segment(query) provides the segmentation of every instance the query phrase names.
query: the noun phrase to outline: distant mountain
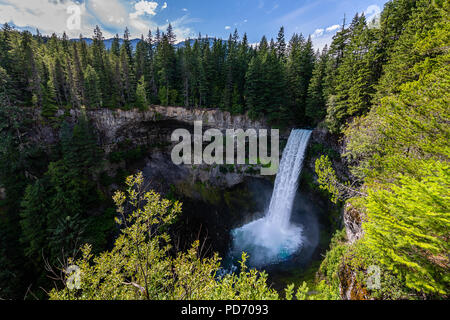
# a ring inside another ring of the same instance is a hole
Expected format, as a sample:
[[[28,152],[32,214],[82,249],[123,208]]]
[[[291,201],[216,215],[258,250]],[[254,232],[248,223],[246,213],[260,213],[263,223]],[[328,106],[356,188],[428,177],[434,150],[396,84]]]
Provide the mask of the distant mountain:
[[[112,45],[114,38],[109,38],[111,39],[105,39],[104,42],[106,49],[110,49]],[[140,40],[141,39],[132,39],[131,41],[132,49],[135,50],[137,45]],[[177,48],[184,48],[185,46],[185,41],[181,41],[174,46]],[[205,38],[202,40],[206,40],[210,43],[211,48],[215,40],[214,38]],[[82,38],[87,44],[91,45],[93,41],[91,38]],[[190,39],[190,41],[191,47],[194,44],[196,39]],[[122,40],[124,39],[119,39],[120,46],[121,45],[122,45],[124,41]],[[80,39],[71,39],[71,41],[80,41]]]
[[[214,43],[215,39],[216,38],[204,38],[201,40],[207,40],[209,43],[210,47],[212,47]],[[183,41],[175,45],[178,48],[184,48],[185,46],[185,41]],[[190,39],[190,45],[192,46],[195,42],[196,39]]]
[[[106,49],[110,49],[112,45],[114,39],[112,38],[108,39],[105,39],[104,42]],[[135,50],[138,42],[141,40],[139,39],[133,39],[132,38],[131,43],[133,50]],[[91,38],[81,38],[89,45],[91,45],[93,41]],[[122,45],[124,41],[122,40],[124,39],[119,39],[120,46],[121,45]],[[71,41],[80,41],[80,39],[71,39]]]

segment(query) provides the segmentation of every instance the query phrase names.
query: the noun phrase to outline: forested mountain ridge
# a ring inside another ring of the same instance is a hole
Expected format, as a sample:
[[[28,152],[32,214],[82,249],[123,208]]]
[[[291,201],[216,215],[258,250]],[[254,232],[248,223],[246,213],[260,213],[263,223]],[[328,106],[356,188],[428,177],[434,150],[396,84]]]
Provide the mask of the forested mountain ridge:
[[[366,114],[356,118],[344,128],[345,151],[343,157],[347,160],[352,176],[352,184],[338,181],[328,158],[324,157],[317,161],[316,166],[322,187],[330,192],[336,200],[347,201],[349,215],[360,224],[362,237],[354,243],[348,244],[338,237],[321,268],[329,275],[334,274],[334,281],[327,283],[336,290],[339,286],[341,295],[352,299],[373,297],[384,299],[408,299],[416,296],[427,298],[448,297],[449,287],[448,233],[450,224],[449,195],[450,179],[449,164],[449,127],[450,107],[449,48],[450,38],[449,3],[433,1],[392,1],[387,4],[382,16],[381,29],[387,37],[381,43],[387,51],[379,57],[385,61],[381,71],[379,81],[367,89],[371,93],[372,99]],[[375,265],[381,275],[381,286],[379,290],[368,291],[362,275]],[[340,129],[335,124],[334,110],[340,110],[329,104],[327,119],[333,129]],[[354,89],[337,90],[338,96],[346,92],[350,98]],[[353,112],[353,105],[347,112]]]
[[[311,40],[296,34],[287,46],[282,28],[276,43],[263,37],[257,50],[249,46],[246,34],[240,42],[237,29],[227,42],[216,38],[211,46],[211,39],[186,40],[183,46],[174,47],[176,41],[171,27],[164,33],[157,32],[154,37],[151,32],[138,42],[134,51],[126,29],[122,40],[114,37],[110,50],[106,49],[101,30],[96,27],[90,46],[83,40],[72,42],[64,34],[61,40],[55,35],[48,39],[38,34],[34,37],[28,32],[13,31],[7,24],[3,28],[4,62],[4,72],[15,75],[11,81],[8,95],[27,106],[43,107],[43,116],[52,117],[57,108],[69,106],[77,108],[84,106],[88,108],[144,108],[148,103],[152,104],[218,108],[237,114],[249,111],[254,119],[264,114],[270,116],[274,124],[282,125],[290,118],[294,124],[304,122],[306,98],[315,58]]]
[[[85,288],[84,297],[99,298],[151,298],[132,286],[120,284],[117,279],[133,277],[132,268],[124,264],[125,273],[96,272],[100,270],[114,270],[114,262],[125,260],[131,250],[133,259],[140,260],[129,241],[131,229],[127,229],[113,249],[100,257],[96,254],[107,249],[108,237],[114,234],[114,207],[122,208],[125,195],[121,194],[112,201],[104,198],[102,180],[96,167],[104,152],[97,147],[92,127],[84,117],[73,128],[55,114],[58,109],[146,109],[149,104],[178,105],[190,108],[218,108],[236,114],[246,114],[253,119],[266,118],[276,127],[319,126],[341,141],[342,159],[350,169],[348,177],[338,177],[333,169],[334,159],[323,156],[316,163],[318,183],[331,194],[334,201],[345,205],[346,211],[360,228],[359,238],[350,243],[345,230],[337,233],[311,287],[318,294],[307,296],[303,285],[298,292],[297,298],[340,299],[413,299],[448,298],[450,282],[448,251],[450,173],[449,168],[449,79],[450,9],[448,1],[414,0],[395,0],[387,2],[378,27],[358,14],[336,34],[331,45],[319,53],[314,52],[311,40],[297,34],[286,42],[283,27],[274,41],[264,37],[257,48],[250,47],[245,34],[241,39],[236,31],[227,41],[216,39],[212,45],[203,39],[191,40],[176,48],[172,29],[143,37],[133,50],[127,29],[121,41],[117,35],[107,50],[100,28],[95,29],[91,44],[54,35],[50,38],[14,30],[5,24],[0,32],[0,182],[6,194],[0,205],[0,297],[22,297],[29,284],[48,285],[44,264],[75,253],[80,244],[89,243],[92,247],[84,247],[85,258],[80,260],[93,283],[104,283],[105,278],[118,285],[100,288],[95,292]],[[220,297],[227,283],[217,284],[206,273],[216,270],[218,260],[197,261],[194,250],[173,261],[161,257],[170,250],[165,246],[158,249],[157,270],[147,269],[143,275],[155,275],[155,285],[159,287],[167,275],[159,271],[169,264],[182,273],[184,267],[195,263],[209,288],[207,292],[192,291],[193,297],[207,298],[230,297],[237,293],[232,290]],[[42,120],[60,130],[60,143],[49,152],[31,143],[27,136],[28,128],[34,124],[28,114],[31,108],[42,110]],[[245,274],[231,280],[241,284],[250,298],[279,298],[265,286],[265,276],[253,292],[243,285],[257,279],[257,274]],[[184,283],[177,283],[150,297],[168,298],[179,297]],[[374,265],[381,273],[381,287],[368,289],[367,276]],[[149,198],[159,209],[157,213],[164,218],[169,211],[169,204],[152,194]],[[52,292],[52,298],[74,298],[65,290]],[[153,247],[158,240],[166,240],[165,234],[144,244]],[[88,263],[91,252],[97,256],[95,267]],[[139,234],[147,226],[140,220],[136,227]],[[137,274],[135,283],[142,285],[143,279]],[[126,182],[139,182],[139,176]],[[285,293],[292,298],[292,287]]]
[[[207,36],[203,38],[200,34],[198,39],[200,39],[202,43],[203,42],[209,42],[210,46],[212,47],[216,39]],[[116,41],[115,38],[111,38],[107,39],[104,39],[105,49],[110,50],[112,46],[112,44]],[[91,38],[85,38],[81,36],[79,39],[70,39],[70,41],[75,42],[84,41],[89,45],[91,45],[93,41]],[[137,44],[143,39],[134,38],[136,39],[130,39],[130,42],[132,50],[135,51],[137,47]],[[182,41],[175,44],[175,48],[180,48],[185,47],[186,43],[186,41]],[[189,42],[192,47],[197,39],[189,39]],[[120,47],[124,42],[124,39],[120,38],[119,39],[119,43]],[[50,38],[45,36],[43,37],[44,41],[48,40]],[[154,43],[153,46],[156,47],[156,43]],[[116,38],[120,36],[116,35]]]

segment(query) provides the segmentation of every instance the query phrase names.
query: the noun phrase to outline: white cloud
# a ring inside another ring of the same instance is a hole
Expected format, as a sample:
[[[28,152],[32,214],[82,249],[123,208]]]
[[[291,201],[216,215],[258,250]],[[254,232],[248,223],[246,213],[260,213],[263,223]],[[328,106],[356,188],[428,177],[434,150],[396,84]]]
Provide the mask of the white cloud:
[[[231,28],[231,26],[225,26],[225,30],[230,30]]]
[[[313,44],[316,49],[320,49],[321,50],[325,45],[329,45],[332,41],[332,39],[336,32],[341,29],[340,25],[336,24],[325,28],[320,28],[316,29],[314,33],[311,36],[312,41],[313,39]]]
[[[80,5],[75,1],[55,2],[51,2],[47,0],[35,0],[31,1],[27,0],[4,0],[0,2],[0,23],[11,23],[20,28],[38,28],[41,32],[50,34],[54,32],[61,34],[65,30],[69,36],[78,36],[82,32],[87,31],[86,29],[76,30],[68,30],[67,25],[68,20],[71,15],[67,11],[69,7],[76,5],[80,12],[82,21],[87,18],[85,5]],[[89,31],[92,32],[93,28]]]
[[[125,18],[127,20],[128,12],[125,6],[123,6],[121,2],[117,0],[91,0],[87,2],[87,9],[86,13],[90,16],[83,16],[85,26],[91,25],[95,26],[96,24],[110,28],[118,25],[122,25],[126,23]],[[91,29],[89,33],[93,32]]]
[[[321,37],[324,33],[325,30],[322,28],[318,29],[316,29],[314,33],[311,36],[312,38],[316,38]]]
[[[334,34],[341,29],[341,25],[336,24],[325,28],[320,28],[315,30],[311,37],[314,41],[314,47],[317,49],[322,49],[326,45],[331,44]],[[371,5],[363,12],[366,17],[367,22],[370,27],[378,27],[382,10],[379,6],[375,5]]]
[[[377,5],[370,5],[366,10],[364,13],[368,21],[371,21],[376,18],[380,15],[382,11],[380,7]]]
[[[183,8],[182,11],[187,12],[189,10],[187,8]]]
[[[158,6],[158,2],[147,1],[141,0],[134,5],[134,7],[136,11],[134,13],[130,13],[130,18],[132,19],[136,19],[136,18],[144,15],[147,14],[155,16],[156,14],[155,10],[156,10]]]
[[[341,27],[341,26],[336,24],[336,25],[331,26],[326,28],[326,32],[331,32],[339,30]]]
[[[161,11],[167,8],[168,7],[167,2],[164,2],[163,6],[161,7]]]
[[[193,23],[200,22],[201,20],[193,18],[189,18],[188,14],[183,16],[173,21],[171,21],[171,24],[174,30],[175,36],[176,34],[177,41],[183,41],[189,38],[195,37],[195,33],[189,26],[188,28],[188,24]],[[168,26],[168,22],[167,24],[160,27],[160,29],[165,30]]]
[[[313,45],[316,51],[317,50],[322,50],[327,44],[328,46],[331,44],[334,34],[326,34],[321,37],[315,39],[311,39],[313,40]]]
[[[136,38],[143,34],[147,34],[149,29],[154,30],[158,27],[162,30],[167,29],[168,23],[157,23],[153,17],[157,14],[156,10],[165,6],[159,7],[156,1],[146,1],[142,0],[132,3],[122,0],[93,0],[85,1],[81,6],[77,0],[0,0],[0,23],[8,22],[14,24],[18,29],[31,28],[37,28],[44,34],[56,33],[61,36],[64,31],[72,38],[78,37],[81,33],[87,37],[91,36],[96,25],[101,27],[105,38],[113,37],[115,33],[122,34],[127,25],[132,37]],[[198,20],[189,18],[187,14],[171,22],[178,41],[194,36],[193,30],[189,27],[190,23],[198,22]],[[80,28],[73,30],[68,29],[68,20],[71,14],[66,10],[71,6],[78,5],[80,9]]]
[[[374,28],[378,28],[380,24],[381,15],[381,11],[382,12],[380,7],[376,5],[370,5],[366,10],[364,13],[365,16],[369,27]]]

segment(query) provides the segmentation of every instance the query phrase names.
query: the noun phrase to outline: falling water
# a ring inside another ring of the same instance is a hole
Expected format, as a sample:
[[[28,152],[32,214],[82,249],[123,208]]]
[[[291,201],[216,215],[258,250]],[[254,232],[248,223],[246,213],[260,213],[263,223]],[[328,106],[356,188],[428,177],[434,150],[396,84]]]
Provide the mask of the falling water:
[[[256,266],[261,266],[279,262],[285,260],[300,249],[302,245],[302,230],[301,226],[292,225],[290,221],[293,205],[297,190],[299,178],[302,168],[306,150],[311,134],[310,130],[293,130],[290,136],[286,147],[283,154],[279,170],[276,179],[271,201],[265,217],[232,231],[233,241],[232,255],[238,255],[245,250],[250,256],[250,263]]]

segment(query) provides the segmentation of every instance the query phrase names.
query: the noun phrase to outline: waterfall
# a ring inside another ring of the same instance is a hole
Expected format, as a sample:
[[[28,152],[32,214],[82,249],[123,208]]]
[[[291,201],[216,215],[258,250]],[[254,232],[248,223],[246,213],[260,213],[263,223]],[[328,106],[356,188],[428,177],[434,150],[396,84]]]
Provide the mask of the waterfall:
[[[311,133],[311,131],[305,130],[293,130],[290,136],[286,147],[283,154],[279,170],[276,178],[275,185],[268,212],[267,213],[267,218],[273,223],[282,227],[288,226],[292,210],[294,200],[298,186],[299,177],[302,169],[305,153]]]
[[[278,262],[287,258],[296,252],[302,247],[302,227],[293,225],[290,222],[295,197],[297,191],[299,178],[302,168],[307,146],[312,132],[308,130],[293,130],[283,153],[281,162],[276,179],[271,201],[264,218],[250,223],[242,227],[232,231],[233,241],[232,255],[238,255],[244,251],[250,255],[250,263],[256,266],[261,266]]]

